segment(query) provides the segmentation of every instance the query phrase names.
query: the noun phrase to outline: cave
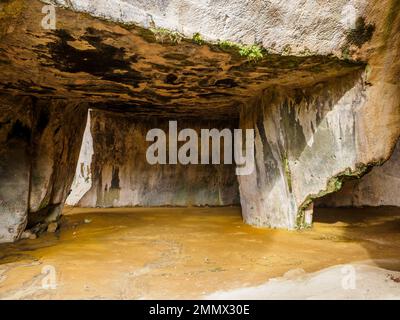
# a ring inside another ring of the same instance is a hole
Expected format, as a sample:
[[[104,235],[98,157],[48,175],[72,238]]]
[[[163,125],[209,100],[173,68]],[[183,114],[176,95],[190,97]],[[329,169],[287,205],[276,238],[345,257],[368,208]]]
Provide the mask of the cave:
[[[337,191],[328,194],[316,200],[314,204],[315,221],[341,221],[350,225],[371,224],[373,220],[376,227],[383,234],[392,232],[384,229],[384,225],[388,225],[392,231],[397,232],[397,218],[399,210],[399,200],[397,196],[399,179],[398,180],[400,157],[400,140],[395,145],[391,156],[384,162],[376,166],[371,166],[363,175],[347,177],[340,182],[340,187]],[[382,262],[385,267],[389,267]]]
[[[364,207],[392,208],[392,226],[397,226],[399,198],[400,70],[400,19],[397,2],[384,8],[374,0],[352,8],[356,15],[348,14],[346,5],[319,7],[320,15],[312,11],[308,6],[292,9],[236,3],[225,12],[217,3],[204,8],[200,5],[151,1],[145,6],[134,0],[126,2],[115,0],[115,8],[108,7],[105,0],[91,6],[82,1],[3,0],[0,4],[0,248],[0,266],[16,262],[31,245],[41,250],[65,238],[72,242],[83,227],[89,234],[81,237],[94,246],[90,239],[108,228],[118,231],[120,225],[129,225],[130,234],[142,226],[142,239],[148,239],[168,256],[181,251],[174,241],[153,238],[151,229],[167,233],[178,228],[178,239],[196,237],[194,222],[203,221],[208,229],[240,235],[239,228],[249,235],[248,241],[260,242],[275,238],[310,241],[319,236],[320,224],[336,222],[334,214],[355,210],[361,221],[369,211]],[[148,134],[153,130],[164,133],[165,149],[157,148],[157,161],[148,161],[152,143],[161,142]],[[254,164],[249,171],[239,175],[237,152]],[[257,29],[248,25],[241,15],[256,18]],[[196,147],[183,149],[191,133]],[[141,271],[146,274],[157,267],[149,262]],[[100,221],[98,233],[89,228],[96,219]],[[379,265],[396,271],[400,263]],[[370,255],[384,259],[374,246]],[[276,15],[292,22],[282,29],[282,22]],[[212,130],[218,139],[202,138]],[[307,266],[313,271],[317,268],[310,257]],[[218,213],[230,225],[222,227]],[[210,272],[226,271],[216,265]],[[158,218],[165,227],[153,225]],[[157,265],[168,266],[162,257]],[[178,155],[186,158],[186,163],[177,160]],[[250,283],[260,283],[256,278],[246,280]],[[168,298],[166,294],[148,297]],[[146,248],[137,250],[146,256]],[[387,257],[395,254],[390,247]],[[367,257],[360,250],[359,259]],[[121,248],[127,245],[116,239]],[[341,263],[350,259],[344,254]],[[172,134],[171,123],[177,126]]]
[[[400,157],[400,140],[395,145],[393,152],[387,161],[378,166],[371,167],[365,175],[361,177],[355,177],[343,182],[341,189],[334,193],[325,196],[317,201],[316,205],[320,207],[375,207],[386,206],[399,207],[399,198],[396,196],[399,180],[398,181]]]

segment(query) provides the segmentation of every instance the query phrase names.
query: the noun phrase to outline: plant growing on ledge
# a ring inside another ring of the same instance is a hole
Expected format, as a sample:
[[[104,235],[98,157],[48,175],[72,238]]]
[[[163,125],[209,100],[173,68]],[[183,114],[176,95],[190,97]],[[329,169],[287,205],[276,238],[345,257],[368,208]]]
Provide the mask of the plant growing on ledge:
[[[154,27],[149,29],[152,31],[155,37],[156,41],[163,43],[168,42],[175,44],[178,44],[182,41],[183,37],[179,32],[169,30],[165,28]]]
[[[199,45],[203,45],[204,43],[204,41],[200,33],[198,33],[198,32],[194,34],[192,38],[192,39],[195,43]]]
[[[255,62],[262,59],[264,55],[263,52],[263,48],[257,45],[245,45],[240,47],[239,52],[240,55],[247,58],[250,62],[251,61]]]
[[[236,43],[229,41],[221,41],[217,44],[221,49],[226,51],[233,50],[231,49],[237,50],[240,55],[241,56],[247,58],[249,61],[256,62],[260,60],[264,57],[264,49],[260,46],[254,44],[252,45],[244,45]]]
[[[223,50],[224,50],[239,49],[240,47],[240,45],[236,43],[230,41],[224,40],[218,42],[218,46]]]

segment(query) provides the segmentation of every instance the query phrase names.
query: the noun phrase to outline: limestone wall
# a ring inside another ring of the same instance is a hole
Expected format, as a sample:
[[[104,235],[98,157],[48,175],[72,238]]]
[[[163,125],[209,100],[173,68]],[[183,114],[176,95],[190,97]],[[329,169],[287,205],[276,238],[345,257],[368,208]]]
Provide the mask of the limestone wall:
[[[0,65],[0,242],[16,240],[27,224],[43,223],[57,217],[71,188],[73,174],[77,171],[69,203],[87,206],[228,205],[238,203],[238,188],[233,166],[198,165],[186,167],[175,165],[150,166],[145,160],[145,133],[152,128],[167,128],[166,118],[176,116],[184,128],[234,127],[240,110],[240,127],[256,130],[256,172],[239,178],[239,192],[245,221],[251,225],[299,229],[312,223],[312,201],[339,190],[347,177],[360,177],[375,165],[379,165],[388,159],[400,135],[400,2],[396,0],[376,0],[362,1],[338,0],[325,3],[312,0],[232,1],[158,1],[120,0],[106,1],[59,0],[51,1],[74,10],[57,9],[57,30],[42,28],[43,3],[38,1],[8,0],[0,2]],[[356,204],[375,203],[385,195],[393,199],[396,195],[378,183],[372,172],[368,183],[360,182],[359,190],[346,201]],[[203,40],[228,40],[246,44],[262,44],[266,50],[253,46],[258,58],[242,53],[250,48],[230,43],[209,44]],[[77,170],[76,166],[89,105],[95,109],[89,122]],[[397,186],[396,164],[390,161],[380,169],[392,173],[392,186]],[[116,22],[141,24],[150,30],[113,23]],[[201,39],[184,39],[174,31],[190,37],[197,31]],[[106,22],[89,15],[113,20]],[[166,34],[170,41],[166,41],[159,34]],[[331,52],[343,60],[332,57]]]
[[[350,77],[336,77],[329,81],[321,82],[313,87],[299,89],[285,88],[265,90],[261,96],[250,102],[242,112],[241,126],[257,128],[256,153],[257,172],[248,177],[240,177],[241,200],[244,218],[249,224],[273,227],[300,228],[309,225],[312,220],[312,209],[313,201],[327,194],[340,190],[343,180],[349,177],[361,177],[372,166],[381,164],[389,158],[400,134],[400,86],[398,77],[400,69],[400,18],[398,1],[386,1],[380,2],[370,1],[367,6],[366,15],[375,29],[372,40],[358,47],[351,47],[352,58],[369,62],[364,73]]]
[[[161,1],[157,0],[99,0],[95,1],[77,0],[56,0],[52,2],[80,11],[87,12],[95,16],[125,23],[134,23],[147,27],[161,27],[177,31],[189,37],[198,32],[207,40],[229,40],[248,44],[259,43],[270,50],[282,53],[307,54],[311,52],[321,54],[327,54],[341,51],[341,47],[346,39],[346,32],[354,26],[357,18],[363,15],[367,0],[336,0],[327,2],[311,0],[280,0],[260,1],[240,0],[232,1],[220,0],[216,1],[178,0]]]
[[[391,206],[400,206],[400,142],[398,142],[394,151],[390,159],[381,166],[375,167],[367,174],[359,180],[352,180],[345,183],[340,191],[329,195],[317,202],[318,206],[336,207],[347,206],[354,206],[358,207],[365,206],[380,206],[384,205]]]
[[[79,152],[86,117],[87,109],[84,105],[63,101],[39,100],[23,97],[17,97],[2,95],[0,107],[0,242],[8,242],[17,239],[28,224],[45,223],[57,219],[63,206],[71,185]]]
[[[149,129],[160,128],[168,134],[168,119],[154,117],[138,118],[134,115],[124,114],[115,114],[107,112],[92,110],[90,119],[90,133],[85,135],[71,196],[66,204],[88,207],[159,206],[201,206],[206,205],[213,206],[239,204],[238,188],[234,165],[183,165],[179,164],[151,165],[146,161],[146,150],[153,142],[146,142],[146,135]],[[214,121],[178,119],[178,130],[187,128],[200,129],[234,127],[235,121]]]
[[[252,225],[288,228],[301,227],[311,222],[312,216],[303,216],[312,199],[326,192],[331,192],[340,188],[336,177],[345,174],[349,175],[359,170],[357,163],[357,137],[356,126],[358,109],[365,101],[365,88],[362,74],[356,73],[350,77],[336,79],[308,88],[288,90],[284,88],[268,90],[243,109],[241,119],[241,127],[246,128],[256,128],[255,152],[256,156],[256,169],[252,175],[239,177],[243,215],[245,220]]]
[[[30,171],[30,148],[32,125],[32,102],[29,98],[21,99],[15,99],[2,97],[2,103],[0,106],[0,168],[0,242],[13,242],[24,229],[27,223],[27,216],[29,201]],[[19,114],[18,119],[15,114]]]

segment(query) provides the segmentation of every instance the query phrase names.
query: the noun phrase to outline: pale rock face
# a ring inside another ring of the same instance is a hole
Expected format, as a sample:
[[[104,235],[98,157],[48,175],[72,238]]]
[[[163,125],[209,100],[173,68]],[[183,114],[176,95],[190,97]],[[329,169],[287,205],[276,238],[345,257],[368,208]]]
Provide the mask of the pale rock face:
[[[337,79],[336,84],[332,84],[328,92],[320,91],[316,95],[316,99],[309,105],[305,104],[294,107],[294,111],[302,129],[307,144],[298,156],[293,159],[289,159],[289,165],[291,172],[293,190],[299,206],[309,196],[317,195],[326,189],[329,178],[340,175],[347,169],[354,173],[357,169],[358,157],[357,140],[360,133],[356,131],[355,123],[357,122],[359,108],[365,103],[365,88],[362,76],[353,83],[351,88],[347,87],[350,79]],[[330,111],[329,105],[334,106]]]
[[[346,172],[350,174],[357,171],[358,158],[357,145],[358,133],[356,127],[359,109],[365,102],[365,88],[363,84],[363,76],[359,72],[344,78],[338,78],[331,82],[304,89],[288,90],[281,88],[265,91],[263,95],[253,100],[242,112],[241,121],[242,128],[256,128],[255,150],[256,158],[256,169],[251,175],[239,177],[243,218],[249,224],[266,227],[293,228],[305,226],[311,217],[299,217],[308,206],[307,199],[319,196],[323,193],[336,191],[339,186],[329,186],[329,180]]]
[[[248,44],[260,43],[266,48],[276,52],[289,51],[293,54],[300,54],[309,51],[320,54],[338,53],[346,38],[346,31],[354,27],[357,17],[362,16],[367,1],[361,0],[337,0],[328,2],[316,0],[276,0],[262,1],[236,0],[232,1],[224,0],[213,1],[201,0],[86,0],[54,0],[50,2],[99,17],[119,22],[138,24],[145,27],[156,26],[178,31],[188,37],[198,32],[203,38],[211,41],[226,40]]]
[[[88,115],[87,121],[78,162],[73,183],[71,187],[71,192],[66,200],[66,204],[72,206],[76,205],[83,196],[89,191],[92,186],[92,179],[91,168],[92,158],[94,153],[93,146],[93,139],[90,128],[91,126],[91,115],[90,117],[91,110],[89,110]]]
[[[58,218],[60,214],[72,182],[73,176],[77,161],[86,119],[87,108],[83,105],[62,101],[40,100],[36,101],[28,97],[17,97],[5,95],[0,95],[1,104],[0,111],[0,230],[0,243],[16,241],[21,235],[26,226],[52,222]]]
[[[400,199],[399,195],[400,185],[400,141],[399,141],[390,159],[381,166],[373,168],[370,173],[369,173],[359,180],[353,180],[346,183],[340,192],[330,195],[318,202],[318,205],[323,206],[335,207],[348,206],[354,206],[358,207],[365,206],[400,206]]]
[[[0,243],[13,241],[21,235],[27,223],[27,217],[29,202],[30,168],[29,153],[29,148],[31,137],[30,129],[32,125],[30,108],[31,110],[31,103],[30,99],[18,99],[1,96],[2,102],[0,108],[0,146],[0,220]],[[16,120],[15,113],[20,113],[20,117]]]
[[[349,176],[362,176],[371,165],[376,165],[388,159],[400,135],[400,87],[398,83],[398,76],[400,68],[398,31],[400,23],[400,17],[392,3],[370,2],[367,15],[376,27],[373,39],[357,55],[370,64],[361,78],[345,85],[340,78],[333,79],[332,83],[326,83],[325,94],[321,91],[313,93],[309,91],[303,95],[305,103],[300,99],[294,99],[295,103],[291,103],[291,112],[287,112],[283,97],[290,101],[290,92],[275,94],[279,98],[271,99],[273,91],[265,91],[265,96],[249,106],[249,112],[244,112],[241,119],[242,127],[260,127],[259,132],[265,133],[256,140],[256,155],[257,171],[251,176],[239,179],[244,220],[254,225],[284,228],[303,227],[307,219],[301,211],[313,200],[340,189],[342,178]],[[381,199],[377,199],[386,190],[397,185],[396,176],[389,179],[370,180],[366,185],[373,184],[374,192],[358,191],[349,197],[359,197],[358,205],[374,203],[388,204],[397,202],[394,190]],[[319,122],[316,126],[315,112],[320,113]],[[392,22],[392,28],[385,27],[388,20]],[[386,182],[387,186],[377,186]],[[387,172],[394,172],[387,168]]]
[[[168,135],[168,121],[164,119],[150,118],[138,118],[134,116],[113,114],[96,110],[92,110],[87,124],[71,194],[66,204],[89,207],[164,206],[208,206],[235,205],[239,204],[239,195],[234,165],[200,165],[172,165],[151,165],[147,162],[146,153],[147,149],[153,142],[146,142],[146,135],[149,130],[155,128],[160,128]],[[185,121],[181,120],[177,122],[179,130],[189,127],[200,131],[200,128],[212,128],[220,126],[221,131],[229,122],[218,123],[214,122]]]

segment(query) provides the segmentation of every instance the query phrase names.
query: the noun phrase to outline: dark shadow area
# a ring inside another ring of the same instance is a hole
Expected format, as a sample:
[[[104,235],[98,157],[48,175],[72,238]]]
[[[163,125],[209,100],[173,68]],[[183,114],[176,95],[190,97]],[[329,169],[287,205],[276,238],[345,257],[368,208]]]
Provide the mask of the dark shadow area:
[[[388,262],[382,260],[382,256],[386,254],[390,255],[400,253],[400,210],[398,192],[399,188],[400,148],[400,142],[398,142],[390,158],[385,162],[379,166],[371,167],[368,173],[358,179],[349,179],[343,182],[342,188],[337,192],[329,194],[324,197],[320,198],[315,202],[314,219],[315,223],[325,223],[333,225],[337,224],[343,225],[344,235],[346,237],[360,240],[368,251],[371,257],[378,265],[383,267],[387,266]],[[399,265],[398,261],[393,264]]]
[[[382,268],[399,271],[400,269],[400,207],[383,206],[385,207],[371,207],[355,208],[351,207],[331,208],[316,208],[314,211],[314,224],[326,224],[330,225],[338,231],[339,230],[342,241],[349,242],[357,242],[363,246],[367,251],[372,263]]]

